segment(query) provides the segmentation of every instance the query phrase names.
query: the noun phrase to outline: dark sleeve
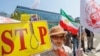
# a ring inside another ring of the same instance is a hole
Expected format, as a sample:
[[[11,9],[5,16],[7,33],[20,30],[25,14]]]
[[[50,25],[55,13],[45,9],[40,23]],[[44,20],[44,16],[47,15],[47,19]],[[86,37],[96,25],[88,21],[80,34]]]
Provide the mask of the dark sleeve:
[[[86,35],[90,37],[91,35],[90,36],[90,31],[87,29],[85,29]]]

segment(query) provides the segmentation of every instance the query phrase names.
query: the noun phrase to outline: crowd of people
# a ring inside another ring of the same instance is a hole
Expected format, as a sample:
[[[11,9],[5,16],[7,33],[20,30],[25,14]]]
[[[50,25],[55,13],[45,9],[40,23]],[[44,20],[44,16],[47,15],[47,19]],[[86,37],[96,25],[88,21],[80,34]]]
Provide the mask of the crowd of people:
[[[84,53],[87,51],[85,50],[91,51],[91,50],[96,48],[93,47],[93,43],[94,33],[87,29],[81,26],[80,28],[79,26],[79,30],[77,34],[78,35],[74,35],[70,32],[65,30],[59,26],[55,26],[51,28],[50,31],[50,36],[52,44],[52,47],[54,47],[50,50],[39,54],[38,56],[83,56],[83,52]],[[85,48],[86,43],[85,45],[84,40],[85,42],[84,38],[87,38],[87,48]],[[76,55],[79,54],[81,55]]]

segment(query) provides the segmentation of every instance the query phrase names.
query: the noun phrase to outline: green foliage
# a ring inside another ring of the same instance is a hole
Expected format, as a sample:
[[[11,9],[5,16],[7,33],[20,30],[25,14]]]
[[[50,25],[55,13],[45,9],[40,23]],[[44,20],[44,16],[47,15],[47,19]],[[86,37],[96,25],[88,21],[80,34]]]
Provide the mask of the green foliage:
[[[11,18],[15,19],[16,20],[20,20],[21,16],[21,14],[27,14],[27,13],[23,11],[23,13],[21,10],[21,12],[17,10],[16,12],[15,10],[15,12],[11,14]]]

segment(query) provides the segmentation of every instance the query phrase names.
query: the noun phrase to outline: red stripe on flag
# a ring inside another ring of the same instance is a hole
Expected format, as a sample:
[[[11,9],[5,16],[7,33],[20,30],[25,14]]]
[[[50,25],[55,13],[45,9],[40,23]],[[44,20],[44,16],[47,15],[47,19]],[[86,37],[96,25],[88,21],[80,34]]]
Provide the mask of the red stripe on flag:
[[[73,26],[68,25],[61,20],[60,21],[60,26],[66,30],[71,32],[72,34],[76,35],[78,31],[79,30],[72,27]]]

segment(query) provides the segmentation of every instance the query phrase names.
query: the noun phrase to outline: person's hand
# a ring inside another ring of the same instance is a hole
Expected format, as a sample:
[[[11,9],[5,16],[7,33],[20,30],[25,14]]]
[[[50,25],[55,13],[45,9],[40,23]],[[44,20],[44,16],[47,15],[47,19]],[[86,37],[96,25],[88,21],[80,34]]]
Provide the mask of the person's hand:
[[[79,47],[76,51],[76,56],[83,56],[83,52]]]

